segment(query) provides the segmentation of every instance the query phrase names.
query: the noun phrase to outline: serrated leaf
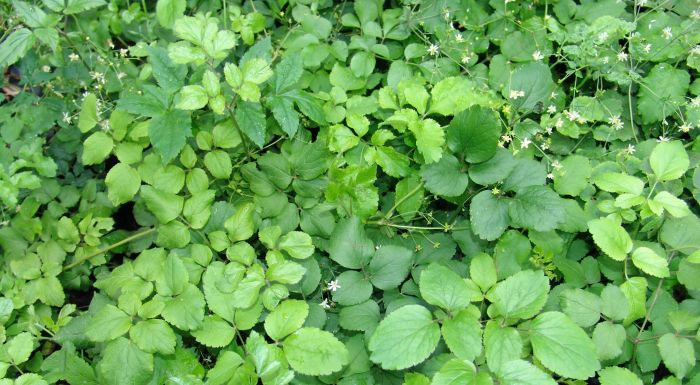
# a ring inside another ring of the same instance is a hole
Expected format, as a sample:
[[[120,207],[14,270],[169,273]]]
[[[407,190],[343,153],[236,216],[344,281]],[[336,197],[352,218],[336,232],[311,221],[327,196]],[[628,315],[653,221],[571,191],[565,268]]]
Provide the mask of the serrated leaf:
[[[467,310],[462,310],[453,317],[444,321],[441,330],[442,336],[451,352],[463,360],[472,361],[481,354],[482,348],[481,333],[482,335],[481,325],[478,318],[471,312]]]
[[[661,356],[666,367],[679,378],[684,378],[689,371],[695,366],[696,362],[693,344],[689,339],[675,335],[671,333],[667,333],[660,337],[658,341],[658,346]]]
[[[681,141],[659,142],[653,149],[649,158],[649,163],[656,177],[661,181],[666,181],[678,179],[684,175],[689,166],[689,157]]]
[[[292,257],[298,259],[305,259],[310,257],[314,251],[313,243],[311,237],[306,233],[299,231],[293,231],[282,236],[279,242],[279,248],[287,253]]]
[[[429,303],[450,311],[460,310],[467,307],[470,303],[471,292],[464,279],[448,268],[442,265],[436,263],[432,263],[421,273],[419,283],[420,292],[424,300]]]
[[[525,270],[517,273],[498,283],[493,291],[488,296],[488,297],[500,314],[508,318],[518,318],[525,319],[530,318],[538,314],[546,302],[549,291],[549,281],[542,271]]]
[[[309,313],[309,307],[307,303],[303,301],[290,299],[282,302],[267,316],[264,322],[264,327],[266,332],[272,339],[277,341],[281,340],[290,334],[301,328]]]
[[[645,247],[637,247],[632,254],[632,261],[634,265],[646,273],[653,276],[661,278],[669,277],[670,273],[668,268],[668,264],[667,260],[660,256],[652,249]]]
[[[108,188],[108,197],[114,206],[118,206],[131,200],[139,191],[141,184],[141,178],[137,171],[132,168],[128,165],[123,163],[118,163],[110,169],[105,178],[105,183]]]
[[[185,111],[176,111],[168,111],[162,115],[158,115],[152,118],[149,123],[148,130],[149,138],[157,153],[161,156],[163,163],[167,163],[178,155],[185,144],[187,137],[191,136],[191,116]]]
[[[94,94],[90,93],[84,97],[81,106],[81,110],[79,116],[78,123],[78,127],[82,133],[85,133],[97,125],[98,121],[97,112],[97,99]]]
[[[513,360],[504,364],[497,373],[500,380],[500,384],[507,385],[556,385],[556,383],[551,376],[529,362],[522,360]]]
[[[439,161],[443,153],[442,147],[445,142],[445,136],[443,128],[435,121],[431,119],[425,119],[412,122],[409,123],[408,128],[415,136],[416,140],[416,147],[425,160],[425,163],[431,163]]]
[[[386,370],[399,370],[408,368],[424,361],[435,349],[440,339],[440,330],[438,324],[433,320],[429,311],[424,307],[417,305],[406,305],[392,312],[383,319],[370,338],[368,347],[371,353],[370,359]]]
[[[85,333],[88,338],[93,341],[98,342],[110,341],[128,332],[132,325],[131,317],[115,306],[107,304],[93,316],[87,326]]]
[[[172,329],[165,321],[158,319],[151,319],[149,320],[143,320],[138,322],[129,330],[130,338],[139,348],[145,352],[151,353],[172,354],[175,352],[176,340],[176,336]]]
[[[266,136],[266,124],[265,117],[261,105],[257,103],[246,101],[241,101],[237,103],[235,111],[235,119],[242,132],[260,148],[264,147]]]
[[[511,220],[514,225],[519,226],[538,231],[550,231],[556,229],[558,225],[565,221],[565,212],[562,200],[554,191],[547,187],[543,186],[528,186],[519,190],[514,199],[509,202],[509,213]]]
[[[283,344],[283,349],[287,360],[292,368],[299,373],[309,375],[327,375],[338,371],[349,362],[349,353],[345,345],[329,332],[313,328],[303,328],[286,338]]]
[[[427,190],[434,194],[447,197],[455,197],[464,193],[468,185],[469,179],[465,170],[461,169],[460,164],[457,158],[446,153],[437,163],[428,164],[421,166],[421,176]]]
[[[636,375],[628,369],[615,366],[611,366],[603,369],[598,372],[599,380],[601,385],[616,385],[620,384],[633,385],[643,385],[642,380]]]
[[[206,346],[218,348],[226,346],[232,341],[235,336],[235,328],[227,322],[218,316],[214,315],[209,316],[205,316],[203,321],[198,329],[191,331],[192,336],[200,343]]]
[[[29,49],[34,45],[35,38],[31,30],[26,28],[19,28],[11,33],[7,38],[0,43],[0,68],[5,68],[15,63],[26,54]]]
[[[448,128],[447,135],[447,142],[448,146],[454,153],[463,155],[465,160],[470,163],[478,163],[486,161],[495,155],[497,147],[497,143],[501,133],[501,125],[493,110],[476,105],[469,108],[455,115]]]
[[[627,254],[632,250],[633,244],[629,235],[625,229],[616,221],[607,217],[595,219],[588,221],[588,225],[589,231],[592,235],[595,243],[601,250],[611,258],[618,261],[623,261],[627,258]]]
[[[367,264],[374,253],[374,245],[371,239],[367,236],[359,218],[354,216],[338,222],[331,236],[328,251],[330,258],[345,268],[354,269],[358,269]]]
[[[521,357],[523,346],[523,342],[521,337],[517,330],[512,327],[503,327],[496,321],[489,321],[486,326],[484,332],[484,336],[485,356],[489,369],[495,372],[500,371],[506,363]]]
[[[186,8],[186,0],[158,0],[156,6],[156,16],[160,25],[166,28],[172,28],[174,23],[176,19],[183,16]]]
[[[508,226],[510,222],[509,209],[508,201],[495,196],[489,189],[478,193],[472,200],[469,208],[470,218],[472,225],[472,231],[482,239],[490,241],[494,240],[501,236]]]
[[[154,367],[153,356],[140,350],[137,346],[125,338],[119,338],[107,344],[103,352],[102,358],[97,365],[97,370],[100,375],[101,383],[108,385],[144,385],[148,383],[151,378]]]

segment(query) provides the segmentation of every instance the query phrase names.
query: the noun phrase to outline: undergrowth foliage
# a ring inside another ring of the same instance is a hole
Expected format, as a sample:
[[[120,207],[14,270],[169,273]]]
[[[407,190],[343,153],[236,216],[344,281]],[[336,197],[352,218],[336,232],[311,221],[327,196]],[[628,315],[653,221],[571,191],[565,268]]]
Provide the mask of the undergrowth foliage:
[[[700,345],[700,141],[697,134],[700,123],[700,4],[693,0],[512,1],[486,0],[238,0],[13,0],[0,3],[0,67],[5,68],[0,116],[0,248],[0,385],[88,385],[399,384],[411,385],[700,384],[697,356]]]

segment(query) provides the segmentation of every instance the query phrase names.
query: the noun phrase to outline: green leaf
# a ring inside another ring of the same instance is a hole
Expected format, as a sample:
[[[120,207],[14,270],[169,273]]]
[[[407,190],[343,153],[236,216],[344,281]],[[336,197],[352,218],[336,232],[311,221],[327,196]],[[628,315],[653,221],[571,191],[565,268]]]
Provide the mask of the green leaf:
[[[679,198],[666,191],[661,191],[653,198],[653,202],[660,205],[665,210],[673,217],[680,218],[688,215],[691,213],[686,202]]]
[[[553,191],[549,188],[544,186],[528,186],[519,190],[515,198],[509,202],[509,215],[514,225],[543,232],[554,230],[561,223],[565,220],[565,212],[562,199]]]
[[[228,236],[231,241],[235,242],[249,239],[255,232],[256,226],[254,221],[255,207],[253,203],[248,202],[237,206],[233,215],[224,221],[224,226],[228,233]]]
[[[383,319],[370,338],[368,347],[371,353],[370,358],[373,362],[380,364],[383,369],[390,370],[399,370],[408,368],[424,361],[435,349],[440,339],[440,330],[438,324],[433,320],[429,311],[424,307],[417,305],[406,305],[392,312]]]
[[[335,227],[330,239],[330,243],[328,249],[328,253],[331,259],[346,268],[353,269],[359,269],[367,264],[374,253],[374,245],[372,241],[366,234],[363,225],[359,218],[352,216],[339,222]]]
[[[171,253],[165,260],[159,273],[156,278],[156,287],[158,294],[165,296],[173,296],[181,294],[184,290],[189,280],[188,272],[184,263],[181,258]]]
[[[600,299],[597,295],[581,289],[570,289],[563,291],[560,295],[560,301],[563,312],[577,324],[582,327],[588,327],[592,326],[598,322],[600,318],[600,311],[601,303]]]
[[[467,310],[462,310],[453,317],[444,321],[441,330],[442,336],[451,352],[463,360],[472,361],[482,353],[481,329],[481,325],[478,318],[474,313]]]
[[[301,259],[309,258],[314,253],[314,246],[311,237],[306,233],[298,231],[292,231],[281,237],[278,245],[279,249],[288,253],[292,258]]]
[[[495,155],[497,147],[497,143],[501,133],[501,125],[494,111],[477,105],[469,108],[457,114],[452,120],[448,128],[447,135],[447,143],[449,148],[456,154],[462,154],[467,162],[474,163],[478,163],[483,162],[491,158]]]
[[[551,376],[547,374],[540,369],[529,362],[517,359],[506,363],[498,370],[497,374],[500,380],[500,384],[505,385],[556,385],[557,383],[553,380]]]
[[[285,261],[277,263],[268,266],[266,273],[267,280],[278,282],[285,284],[296,284],[302,279],[307,270],[301,265],[297,263],[289,261]]]
[[[546,103],[555,87],[549,66],[541,62],[531,62],[521,66],[514,71],[510,79],[510,86],[504,88],[503,93],[504,97],[508,98],[516,108],[524,110],[530,110],[536,107],[538,103]],[[523,96],[515,98],[509,96],[515,92],[524,92]]]
[[[141,178],[137,171],[132,168],[128,165],[123,163],[118,163],[106,174],[105,183],[108,188],[108,197],[114,206],[118,206],[131,200],[139,191],[141,184]]]
[[[5,68],[15,63],[28,52],[29,49],[34,45],[35,37],[31,30],[26,28],[19,28],[14,31],[4,40],[0,44],[0,68]]]
[[[91,340],[97,342],[101,342],[113,340],[129,331],[132,325],[131,317],[118,308],[112,305],[105,305],[90,320],[85,331],[86,336]]]
[[[141,196],[144,200],[147,208],[156,216],[160,223],[165,224],[177,218],[181,213],[184,202],[183,197],[175,194],[164,192],[147,185],[141,186]]]
[[[251,82],[255,84],[262,84],[272,76],[273,72],[268,63],[268,62],[260,58],[253,58],[247,61],[243,64],[241,69],[244,81]]]
[[[226,346],[232,341],[235,336],[235,328],[226,321],[216,315],[206,315],[199,329],[191,331],[192,336],[201,344],[210,347],[218,348]]]
[[[607,367],[603,369],[598,372],[599,380],[601,385],[616,385],[620,384],[633,385],[643,385],[642,380],[637,377],[634,373],[627,369],[615,366]]]
[[[642,81],[642,86],[639,91],[637,101],[637,107],[643,124],[649,124],[661,121],[672,114],[685,102],[685,96],[691,80],[689,73],[681,69],[676,69],[671,63],[662,63],[653,67]]]
[[[499,314],[511,319],[515,318],[526,319],[530,318],[538,314],[546,302],[549,291],[549,281],[542,271],[525,270],[517,273],[498,283],[492,293],[487,296],[494,305]]]
[[[700,219],[695,215],[689,215],[682,218],[672,218],[665,220],[660,232],[660,240],[674,249],[684,254],[690,254],[700,249],[700,237],[696,237],[700,230]]]
[[[341,370],[343,366],[349,363],[349,353],[345,345],[329,332],[313,328],[303,328],[286,338],[283,344],[283,349],[287,360],[292,368],[299,373],[309,375],[327,375]]]
[[[162,317],[169,323],[182,330],[192,330],[200,327],[204,318],[205,299],[203,295],[197,287],[188,283],[183,292],[177,296],[165,299],[165,306],[162,312]]]
[[[387,245],[382,247],[376,252],[369,265],[368,273],[369,271],[370,280],[374,286],[381,290],[387,290],[396,288],[405,280],[412,266],[413,260],[413,252],[407,248],[391,245]]]
[[[278,341],[299,329],[304,323],[309,313],[309,307],[307,303],[303,301],[290,299],[282,302],[267,316],[264,322],[264,327],[266,332],[273,340]]]
[[[149,54],[149,61],[153,69],[153,74],[159,86],[169,94],[173,94],[182,88],[187,72],[187,67],[183,65],[173,63],[168,55],[168,51],[164,48],[148,46],[147,51]],[[171,2],[175,6],[182,6],[182,11],[179,12],[181,17],[184,10],[184,0],[159,0],[156,7],[156,12],[158,16],[158,7],[165,2]],[[173,3],[182,1],[181,5],[176,5]]]
[[[593,376],[600,367],[596,354],[595,346],[584,330],[571,321],[566,315],[558,312],[546,312],[537,316],[530,325],[530,335],[534,356],[548,369],[564,377],[583,380]]]
[[[143,352],[151,353],[172,354],[175,352],[176,340],[176,336],[172,329],[165,321],[158,319],[141,320],[129,330],[130,338]]]
[[[609,360],[618,357],[622,352],[623,345],[626,340],[626,333],[623,326],[609,321],[603,321],[605,322],[598,323],[593,331],[592,338],[596,348],[598,358],[602,360]],[[623,298],[626,304],[626,299]]]
[[[618,321],[623,320],[628,315],[629,307],[626,296],[618,286],[611,285],[607,285],[602,291],[600,295],[602,301],[601,304],[601,313],[613,320]]]
[[[179,95],[180,100],[175,107],[179,109],[186,110],[195,110],[203,108],[208,102],[208,96],[204,87],[197,85],[189,85],[184,87],[180,90]]]
[[[421,295],[426,302],[452,312],[465,308],[470,304],[471,292],[465,280],[450,269],[442,265],[436,263],[432,263],[420,274],[419,286]]]
[[[665,333],[658,341],[658,347],[665,366],[674,374],[681,379],[685,377],[696,364],[695,351],[692,342],[686,338],[678,336],[672,333]]]
[[[668,267],[668,263],[666,259],[660,256],[652,249],[645,247],[637,247],[632,254],[632,261],[634,265],[647,274],[660,278],[670,277],[670,273]]]
[[[364,331],[373,330],[381,319],[379,306],[374,300],[369,300],[356,305],[341,307],[339,314],[339,323],[341,327],[347,330],[360,331]]]
[[[336,280],[340,287],[333,292],[332,296],[334,301],[341,305],[347,306],[362,303],[370,298],[373,290],[373,287],[368,278],[359,272],[355,271],[345,271],[337,276]]]
[[[641,179],[622,173],[607,172],[598,175],[595,177],[594,182],[599,188],[605,191],[619,193],[627,193],[635,195],[641,195],[644,187],[644,183]]]
[[[629,311],[627,316],[623,322],[626,325],[633,321],[641,318],[646,315],[646,295],[648,284],[644,277],[631,277],[619,286],[624,294],[629,305]]]
[[[106,4],[105,0],[67,0],[65,8],[63,12],[67,15],[72,14],[83,12]]]
[[[98,121],[97,110],[97,99],[94,94],[90,93],[84,97],[81,106],[81,110],[79,116],[78,123],[78,127],[82,133],[85,133],[97,125]]]
[[[232,163],[229,154],[223,151],[219,150],[214,150],[205,154],[204,159],[204,164],[212,176],[217,179],[228,179],[232,171]]]
[[[649,162],[652,169],[657,178],[661,181],[667,181],[681,178],[685,173],[689,166],[689,157],[681,141],[659,142],[653,149],[649,158]]]
[[[446,116],[455,114],[473,105],[489,106],[495,104],[495,95],[490,92],[485,92],[483,88],[477,87],[476,83],[465,77],[460,77],[455,76],[442,79],[431,89],[431,100],[429,113],[437,113]]]
[[[507,362],[520,358],[523,350],[523,342],[521,336],[515,328],[511,327],[503,327],[496,321],[488,321],[484,331],[484,337],[485,355],[488,366],[492,371],[497,372],[501,370]]]
[[[408,221],[415,217],[423,203],[424,192],[423,185],[419,178],[415,175],[411,175],[408,177],[403,179],[396,184],[395,191],[395,195],[396,209],[404,220]]]
[[[554,173],[554,190],[561,195],[578,196],[586,187],[592,171],[589,159],[583,156],[577,155],[573,155],[568,157],[561,162],[561,169]]]
[[[264,146],[266,138],[266,124],[265,117],[261,105],[257,103],[245,101],[241,101],[237,103],[235,111],[235,119],[242,132],[260,148]]]
[[[482,292],[487,292],[497,281],[497,268],[493,259],[487,254],[481,253],[472,257],[470,264],[470,278],[478,285]]]
[[[451,359],[445,363],[435,375],[430,383],[432,385],[458,385],[456,384],[470,385],[475,384],[476,371],[474,365],[470,362],[457,359]]]
[[[84,146],[81,160],[84,165],[89,165],[98,164],[104,161],[112,151],[114,144],[112,138],[103,132],[99,131],[89,136],[84,142],[83,146]]]
[[[293,87],[299,80],[303,73],[303,63],[301,55],[297,54],[288,54],[276,65],[274,73],[274,84],[275,92],[278,94]],[[290,137],[294,135],[291,133]]]
[[[5,346],[7,353],[13,364],[18,365],[28,360],[34,348],[34,337],[30,333],[22,332],[13,337]]]
[[[160,25],[166,28],[172,28],[175,20],[183,16],[186,8],[186,0],[158,0],[156,6],[156,16]]]
[[[439,161],[443,153],[442,147],[445,142],[445,135],[442,127],[435,121],[431,119],[427,119],[410,122],[407,128],[415,135],[416,141],[416,146],[425,160],[425,163],[431,163]]]
[[[616,221],[608,217],[604,217],[588,221],[588,227],[591,234],[596,245],[611,258],[618,261],[623,261],[627,258],[627,254],[632,250],[633,244],[629,235],[625,229]]]
[[[179,154],[180,150],[184,147],[187,137],[191,136],[191,118],[187,111],[168,111],[164,114],[153,117],[149,122],[148,133],[151,143],[157,152],[161,157],[164,164],[169,162]]]
[[[151,379],[154,368],[153,356],[140,350],[135,344],[124,338],[119,338],[107,344],[103,352],[101,361],[97,364],[97,369],[101,379],[100,383],[108,385],[147,385]]]
[[[509,213],[509,205],[507,201],[496,196],[489,190],[483,190],[473,197],[469,208],[470,218],[472,226],[472,231],[482,239],[490,241],[498,239],[507,228],[510,222]]]
[[[446,197],[454,197],[462,195],[468,186],[469,178],[465,171],[461,169],[460,164],[457,158],[449,154],[445,154],[437,163],[428,164],[421,166],[421,176],[424,182],[425,188],[432,193],[438,195]]]
[[[290,138],[294,137],[299,127],[299,114],[293,109],[293,102],[285,98],[279,97],[271,97],[268,101],[269,105],[268,106],[271,110],[275,119],[279,123],[280,127]]]

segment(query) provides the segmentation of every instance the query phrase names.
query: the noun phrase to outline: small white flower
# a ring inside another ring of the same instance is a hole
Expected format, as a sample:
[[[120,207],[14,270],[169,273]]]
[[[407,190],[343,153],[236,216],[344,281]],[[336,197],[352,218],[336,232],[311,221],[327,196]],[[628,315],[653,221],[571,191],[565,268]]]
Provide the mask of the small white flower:
[[[334,292],[341,287],[338,281],[339,280],[331,280],[327,285],[328,289]]]
[[[521,148],[523,148],[527,149],[532,142],[531,141],[529,138],[524,138],[521,142]]]
[[[598,40],[603,41],[607,40],[607,39],[609,36],[608,32],[604,31],[598,34]]]
[[[501,136],[501,141],[505,142],[503,143],[508,143],[512,141],[512,137],[511,136],[506,134]]]
[[[609,58],[608,56],[604,56],[602,60],[603,64],[608,64],[609,62]]]
[[[689,131],[693,129],[693,125],[690,123],[685,123],[679,126],[679,130],[684,133],[688,133]]]
[[[553,114],[557,112],[556,106],[552,105],[549,105],[547,109],[547,111],[549,114]]]
[[[546,143],[548,142],[543,142],[540,146],[541,149],[543,150],[547,150],[549,148],[549,144]]]
[[[46,65],[42,66],[42,71],[46,73],[50,72],[51,71],[51,67],[49,65]]]
[[[645,7],[647,5],[648,1],[649,0],[638,0],[637,3],[639,7]]]
[[[544,56],[540,50],[537,50],[532,54],[533,60],[538,61],[542,60],[544,57]]]
[[[691,104],[690,102],[691,107],[700,107],[700,97],[696,97],[692,99],[691,100]]]
[[[628,57],[628,55],[626,52],[622,51],[617,54],[617,59],[620,63],[621,62],[627,61]]]
[[[69,54],[69,59],[71,62],[75,62],[80,60],[80,56],[74,52],[73,52]]]
[[[635,153],[636,149],[634,145],[630,144],[628,144],[627,148],[624,150],[628,153],[627,154],[631,155]]]
[[[514,99],[515,100],[521,97],[524,97],[525,94],[524,91],[518,90],[511,90],[509,95],[510,99]]]
[[[122,72],[118,72],[116,75],[119,80],[124,79],[122,78],[126,77],[126,73]]]
[[[108,39],[107,42],[108,46],[112,49],[116,48],[115,47],[115,46],[112,40],[110,39]]]
[[[500,190],[498,187],[494,186],[491,190],[492,194],[495,195],[499,195],[501,191]]]
[[[546,178],[552,180],[554,179],[554,177],[553,173],[549,172],[551,173],[547,173]]]
[[[327,298],[324,298],[324,299],[320,304],[321,307],[325,309],[330,309],[331,306],[330,305]]]
[[[619,130],[623,128],[623,123],[619,115],[617,115],[610,117],[608,120],[608,122],[614,129]]]
[[[671,27],[665,27],[662,31],[662,33],[663,37],[667,40],[671,39],[673,36]]]
[[[128,49],[124,48],[123,48],[119,50],[119,53],[122,58],[123,58],[127,57],[128,53]]]
[[[110,131],[111,127],[109,121],[109,120],[104,119],[106,120],[101,121],[100,124],[102,130],[106,132]]]
[[[555,123],[555,127],[558,129],[562,127],[563,127],[564,122],[562,122],[564,121],[560,118],[559,117]]]
[[[63,119],[62,119],[66,124],[70,124],[72,122],[72,118],[68,112],[63,112]]]
[[[438,54],[439,50],[439,46],[436,44],[431,44],[428,49],[428,53],[432,56],[434,56]]]
[[[643,52],[648,53],[650,53],[652,46],[650,43],[648,43],[643,46]]]
[[[557,97],[558,95],[558,93],[553,91],[552,93],[551,91],[550,98],[552,99]]]
[[[551,135],[553,131],[553,127],[552,126],[548,126],[545,128],[545,132],[549,135]]]
[[[560,170],[562,167],[561,163],[557,160],[556,160],[552,163],[552,167],[556,170]]]
[[[564,113],[570,121],[577,121],[581,120],[582,117],[581,116],[577,111],[565,111]]]
[[[466,54],[463,54],[461,58],[461,62],[464,64],[466,64],[471,60],[471,56]]]
[[[94,71],[92,72],[90,72],[90,74],[91,78],[99,83],[105,83],[105,78],[103,73]]]
[[[670,140],[671,139],[665,136],[660,136],[657,140],[657,142],[669,142]]]
[[[696,20],[700,19],[700,12],[697,10],[693,10],[690,15],[691,18],[695,20]]]
[[[464,40],[464,39],[461,33],[456,33],[455,36],[455,40],[458,42],[463,42]]]

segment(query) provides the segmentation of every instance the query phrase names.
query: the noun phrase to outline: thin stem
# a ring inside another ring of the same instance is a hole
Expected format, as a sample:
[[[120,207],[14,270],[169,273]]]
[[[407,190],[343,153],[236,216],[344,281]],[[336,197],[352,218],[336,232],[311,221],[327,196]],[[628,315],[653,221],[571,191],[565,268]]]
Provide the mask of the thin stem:
[[[69,270],[98,255],[102,254],[122,245],[126,244],[130,242],[143,237],[155,231],[157,228],[151,228],[132,235],[124,239],[113,244],[100,249],[94,252],[77,259],[63,268],[63,272]]]
[[[420,182],[415,188],[410,191],[400,199],[395,202],[395,203],[389,210],[385,216],[385,220],[392,217],[393,213],[397,208],[400,205],[413,195],[419,191],[423,186],[423,182]]]

